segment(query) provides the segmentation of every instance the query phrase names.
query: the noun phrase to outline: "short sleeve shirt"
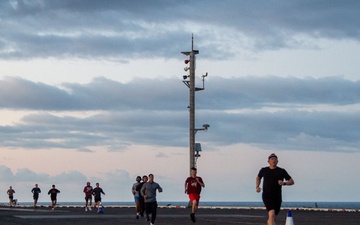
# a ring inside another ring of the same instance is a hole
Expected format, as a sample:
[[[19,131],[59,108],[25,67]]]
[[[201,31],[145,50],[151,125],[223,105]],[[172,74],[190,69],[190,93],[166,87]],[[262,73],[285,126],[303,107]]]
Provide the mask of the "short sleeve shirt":
[[[263,178],[263,197],[280,198],[281,201],[281,194],[282,186],[278,184],[279,179],[280,180],[289,180],[291,177],[284,168],[277,167],[274,169],[270,169],[270,167],[263,167],[259,172],[258,177]]]
[[[199,179],[200,182],[203,183],[203,181],[201,177],[195,177],[197,178],[189,177],[188,177],[185,182],[187,183],[187,193],[190,194],[200,194],[202,189],[201,185],[196,181],[196,178]]]

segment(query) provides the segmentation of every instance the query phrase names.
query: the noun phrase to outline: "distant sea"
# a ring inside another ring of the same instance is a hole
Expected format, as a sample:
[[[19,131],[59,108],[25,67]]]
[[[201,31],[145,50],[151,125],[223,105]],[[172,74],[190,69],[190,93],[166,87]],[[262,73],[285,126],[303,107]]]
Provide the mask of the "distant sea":
[[[331,209],[347,209],[360,210],[360,202],[283,202],[281,207],[298,208],[316,208],[316,204],[318,208]],[[212,202],[208,201],[201,201],[199,206],[216,207],[262,207],[264,206],[262,202],[226,202],[216,201]],[[188,204],[188,202],[180,202],[175,201],[171,202],[158,202],[159,206],[178,206],[182,207],[182,206],[186,207]],[[135,202],[103,202],[104,206],[108,205],[115,206],[126,206],[133,207]],[[58,205],[81,206],[84,205],[84,202],[58,202]],[[18,204],[24,206],[28,205],[30,206],[34,203],[30,202],[18,202]],[[46,205],[44,206],[50,205],[50,202],[38,202],[38,205]],[[1,205],[6,205],[6,202],[2,202]]]

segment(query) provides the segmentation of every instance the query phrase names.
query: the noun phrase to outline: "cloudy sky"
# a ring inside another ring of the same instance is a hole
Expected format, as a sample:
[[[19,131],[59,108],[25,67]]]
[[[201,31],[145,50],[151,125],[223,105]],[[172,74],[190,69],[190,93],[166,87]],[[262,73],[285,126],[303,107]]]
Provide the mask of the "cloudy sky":
[[[61,190],[59,201],[83,201],[82,189],[87,181],[100,183],[106,193],[103,201],[132,201],[130,189],[137,176],[152,173],[165,191],[158,196],[158,201],[188,201],[184,191],[184,182],[189,173],[189,90],[182,82],[186,56],[180,52],[191,50],[191,38],[193,33],[195,49],[199,50],[196,63],[196,85],[201,86],[201,75],[208,72],[204,91],[196,92],[196,127],[210,123],[209,131],[196,133],[196,142],[201,142],[203,151],[197,162],[198,174],[203,177],[206,187],[202,194],[202,201],[261,201],[261,195],[255,192],[255,178],[260,168],[267,165],[267,156],[274,151],[279,157],[279,166],[284,167],[295,180],[295,186],[284,188],[284,201],[358,201],[360,141],[360,24],[360,1],[278,1],[274,0],[252,1],[189,1],[185,0],[129,1],[66,0],[58,1],[32,0],[5,0],[0,2],[0,151],[0,202],[7,201],[6,189],[12,184],[21,203],[33,200],[30,191],[36,182],[43,191],[39,201],[50,201],[46,193],[53,183]]]

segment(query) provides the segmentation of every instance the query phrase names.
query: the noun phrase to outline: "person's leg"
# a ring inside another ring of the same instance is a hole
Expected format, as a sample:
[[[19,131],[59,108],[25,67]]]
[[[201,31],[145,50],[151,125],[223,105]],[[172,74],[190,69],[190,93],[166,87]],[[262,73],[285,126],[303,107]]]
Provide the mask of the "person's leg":
[[[149,216],[149,215],[151,212],[151,210],[150,203],[145,202],[146,214],[146,220],[149,221],[150,221]]]
[[[95,199],[94,208],[98,208],[100,203],[101,202],[97,199]]]
[[[140,205],[139,198],[136,198],[135,201],[136,206],[135,204],[136,213],[136,219],[139,219],[140,213]]]
[[[85,197],[85,212],[88,211],[88,199],[89,198]]]
[[[145,199],[141,198],[139,200],[140,214],[142,218],[144,215],[145,207],[144,200]]]
[[[153,202],[152,204],[151,202],[151,214],[152,212],[151,219],[151,223],[154,224],[156,219],[157,211],[157,202]]]
[[[194,213],[195,214],[198,208],[198,200],[196,199],[192,201],[192,213]]]
[[[136,199],[135,202],[136,206],[135,204],[136,208],[136,213],[139,213],[140,211],[140,203],[138,199]]]
[[[91,210],[92,202],[92,197],[90,196],[88,200],[89,200],[88,208],[90,212],[92,209]]]
[[[268,218],[267,225],[276,225],[275,218],[276,220],[275,210],[269,210],[268,213]]]
[[[195,194],[189,194],[190,202],[191,200],[192,209],[192,213],[190,214],[190,218],[194,223],[196,222],[195,215],[196,212],[198,208],[199,199],[199,195]]]
[[[96,203],[97,212],[99,213],[100,211],[100,205],[101,201],[99,200],[97,200]]]

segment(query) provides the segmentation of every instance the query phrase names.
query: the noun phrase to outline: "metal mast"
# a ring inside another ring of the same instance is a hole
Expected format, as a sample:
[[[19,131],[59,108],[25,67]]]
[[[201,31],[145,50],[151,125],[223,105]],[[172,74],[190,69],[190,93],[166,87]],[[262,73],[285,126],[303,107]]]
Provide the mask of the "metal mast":
[[[183,75],[184,82],[189,89],[190,93],[189,94],[189,105],[190,121],[189,128],[190,135],[189,141],[190,173],[192,167],[196,167],[196,159],[200,156],[198,153],[202,149],[195,149],[196,144],[195,141],[195,135],[198,130],[202,130],[206,131],[209,125],[204,123],[203,128],[197,129],[195,127],[195,91],[199,91],[204,90],[204,78],[208,74],[202,76],[203,82],[203,88],[195,88],[195,80],[196,58],[196,54],[200,54],[198,50],[194,50],[194,39],[192,34],[192,47],[191,51],[187,52],[180,52],[190,58],[186,60],[185,59],[184,63],[190,65],[184,68],[185,71],[189,71],[189,75]],[[200,144],[197,145],[200,146]]]

